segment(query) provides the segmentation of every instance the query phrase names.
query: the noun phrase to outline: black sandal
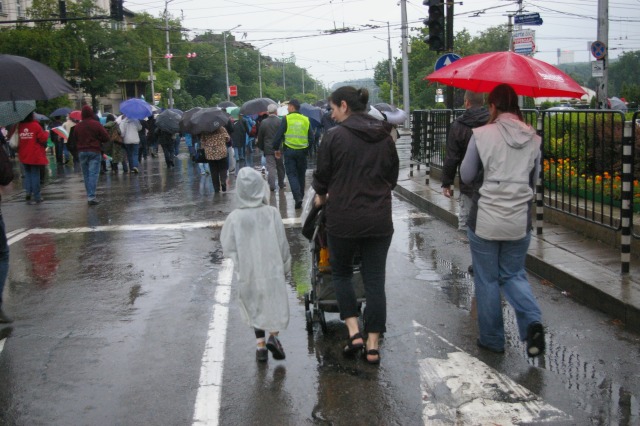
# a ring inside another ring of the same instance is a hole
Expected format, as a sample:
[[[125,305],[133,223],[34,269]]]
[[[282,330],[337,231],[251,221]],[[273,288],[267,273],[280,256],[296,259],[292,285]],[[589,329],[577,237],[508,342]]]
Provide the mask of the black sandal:
[[[380,363],[380,359],[381,359],[379,351],[376,349],[370,349],[365,351],[365,358],[366,362],[373,365],[377,365]],[[375,356],[378,357],[374,360],[371,360],[367,357],[370,356]]]
[[[348,341],[347,346],[344,347],[343,352],[344,355],[352,355],[361,350],[364,348],[364,343],[355,344],[352,342],[355,340],[360,339],[364,340],[360,332],[358,332],[349,338],[349,343]]]

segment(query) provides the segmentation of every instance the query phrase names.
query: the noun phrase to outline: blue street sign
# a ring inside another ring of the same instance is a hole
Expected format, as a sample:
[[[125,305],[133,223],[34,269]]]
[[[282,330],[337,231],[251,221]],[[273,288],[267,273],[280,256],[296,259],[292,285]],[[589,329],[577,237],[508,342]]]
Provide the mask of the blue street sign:
[[[591,52],[594,57],[599,60],[604,58],[607,49],[605,43],[604,43],[600,41],[596,41],[591,44]]]
[[[453,53],[447,53],[438,58],[438,59],[435,64],[434,69],[436,71],[462,58],[458,55]]]
[[[514,23],[522,25],[542,25],[543,21],[538,13],[531,13],[533,14],[519,15],[514,15]]]

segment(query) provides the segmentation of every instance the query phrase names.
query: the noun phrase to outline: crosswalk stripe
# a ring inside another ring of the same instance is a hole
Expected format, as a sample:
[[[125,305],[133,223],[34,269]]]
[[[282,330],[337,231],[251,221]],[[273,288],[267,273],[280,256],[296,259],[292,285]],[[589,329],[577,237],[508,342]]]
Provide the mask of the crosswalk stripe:
[[[433,330],[414,321],[414,327],[417,335],[422,335],[425,331],[456,351],[447,353],[446,357],[428,358],[419,360],[423,406],[423,420],[425,425],[476,424],[488,424],[515,425],[542,422],[570,422],[572,417],[545,402],[541,398],[530,391],[448,341]]]

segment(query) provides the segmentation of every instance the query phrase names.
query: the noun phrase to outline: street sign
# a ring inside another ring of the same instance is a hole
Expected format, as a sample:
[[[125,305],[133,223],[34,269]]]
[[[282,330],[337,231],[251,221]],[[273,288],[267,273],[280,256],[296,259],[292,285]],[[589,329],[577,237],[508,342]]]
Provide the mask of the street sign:
[[[229,95],[232,96],[236,96],[238,95],[237,90],[237,85],[233,85],[229,86]]]
[[[512,42],[513,51],[520,54],[527,55],[532,55],[535,51],[535,30],[523,30],[513,31]]]
[[[447,53],[438,58],[438,59],[435,64],[434,69],[436,71],[439,69],[444,67],[462,58],[458,55],[453,53]]]
[[[599,60],[604,58],[606,54],[607,48],[606,49],[606,44],[600,41],[596,41],[591,44],[591,52],[594,57]]]
[[[517,15],[514,16],[514,22],[517,26],[519,24],[522,25],[542,25],[543,21],[538,13],[531,13],[533,14]]]
[[[595,61],[591,62],[592,68],[592,77],[604,77],[604,65],[603,61],[597,60],[599,61]]]

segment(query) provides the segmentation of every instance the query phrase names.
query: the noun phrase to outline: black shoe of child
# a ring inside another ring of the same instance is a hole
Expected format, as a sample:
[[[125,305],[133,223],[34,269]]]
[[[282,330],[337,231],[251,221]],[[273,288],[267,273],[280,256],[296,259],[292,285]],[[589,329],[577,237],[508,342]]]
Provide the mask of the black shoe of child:
[[[256,360],[260,362],[266,362],[268,359],[268,351],[266,347],[262,347],[264,348],[258,348],[256,351]]]
[[[268,350],[271,351],[273,358],[277,360],[283,360],[286,356],[281,344],[279,340],[275,335],[271,335],[268,340],[266,345]]]

